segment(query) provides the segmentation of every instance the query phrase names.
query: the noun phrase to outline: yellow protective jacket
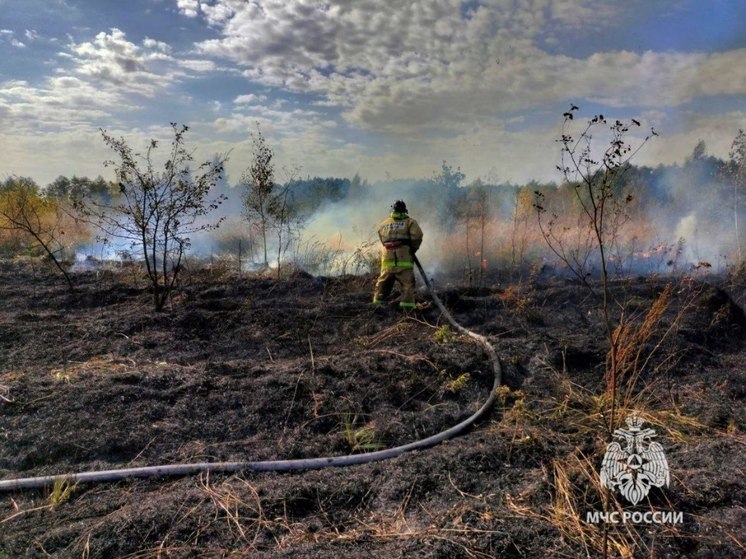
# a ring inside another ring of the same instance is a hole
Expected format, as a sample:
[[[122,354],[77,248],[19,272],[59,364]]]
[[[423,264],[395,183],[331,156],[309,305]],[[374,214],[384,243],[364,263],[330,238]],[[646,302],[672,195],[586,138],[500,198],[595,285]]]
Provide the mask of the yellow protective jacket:
[[[392,212],[389,217],[380,223],[378,227],[378,234],[383,246],[381,267],[413,267],[413,256],[422,243],[423,233],[417,222],[405,213],[397,212]]]

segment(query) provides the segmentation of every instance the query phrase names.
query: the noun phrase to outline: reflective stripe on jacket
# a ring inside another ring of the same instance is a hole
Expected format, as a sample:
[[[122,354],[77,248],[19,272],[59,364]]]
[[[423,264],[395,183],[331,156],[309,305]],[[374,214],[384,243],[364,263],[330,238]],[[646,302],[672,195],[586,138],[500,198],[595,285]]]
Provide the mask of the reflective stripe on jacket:
[[[392,212],[390,216],[379,224],[378,229],[379,238],[383,246],[381,265],[385,267],[397,266],[406,267],[413,267],[413,261],[412,256],[421,245],[423,237],[423,233],[417,222],[404,213]]]

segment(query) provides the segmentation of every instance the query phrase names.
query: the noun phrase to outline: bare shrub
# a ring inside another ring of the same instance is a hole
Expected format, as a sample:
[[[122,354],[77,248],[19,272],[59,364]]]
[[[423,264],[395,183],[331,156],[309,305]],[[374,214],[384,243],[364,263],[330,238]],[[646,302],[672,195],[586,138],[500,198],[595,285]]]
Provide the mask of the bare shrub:
[[[547,209],[545,193],[535,191],[535,206],[539,228],[548,247],[582,283],[595,294],[595,290],[589,280],[593,256],[598,260],[601,279],[601,308],[607,341],[609,347],[606,377],[610,406],[608,429],[612,433],[616,424],[617,386],[619,371],[620,331],[615,325],[612,310],[621,303],[613,297],[610,288],[610,258],[618,241],[619,232],[628,219],[627,207],[634,199],[633,193],[624,191],[622,177],[629,168],[632,157],[657,133],[653,130],[634,147],[627,138],[631,127],[640,127],[640,122],[634,119],[627,122],[616,120],[610,126],[602,115],[595,115],[582,127],[578,136],[573,136],[569,129],[574,120],[576,105],[564,114],[563,130],[559,140],[561,147],[561,163],[557,166],[565,181],[563,188],[572,189],[576,205],[573,212],[578,221],[575,228],[562,224],[558,212]],[[596,131],[602,133],[607,126],[610,133],[608,144],[600,149],[593,140]],[[577,235],[575,242],[570,242],[570,235]]]
[[[104,232],[105,240],[118,239],[129,244],[132,249],[141,251],[153,292],[153,301],[156,312],[163,309],[182,269],[184,255],[191,243],[189,235],[216,228],[220,222],[209,223],[205,217],[224,200],[223,196],[208,200],[209,192],[222,176],[226,156],[202,163],[195,172],[191,169],[194,154],[185,147],[185,136],[190,128],[172,123],[173,137],[162,171],[157,171],[154,159],[159,141],[151,140],[143,154],[134,151],[124,138],[115,139],[102,129],[104,143],[114,151],[119,161],[109,161],[105,164],[113,166],[119,187],[119,196],[107,203],[94,200],[78,201],[78,209]]]

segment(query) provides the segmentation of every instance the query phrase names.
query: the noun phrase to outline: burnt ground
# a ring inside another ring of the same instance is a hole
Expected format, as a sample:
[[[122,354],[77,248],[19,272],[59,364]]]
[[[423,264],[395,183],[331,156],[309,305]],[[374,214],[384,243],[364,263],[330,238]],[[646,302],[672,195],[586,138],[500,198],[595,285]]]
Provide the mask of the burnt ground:
[[[598,470],[609,438],[607,401],[603,399],[605,347],[598,302],[583,287],[560,281],[476,289],[448,287],[442,295],[462,325],[488,336],[502,359],[507,386],[499,391],[499,404],[468,433],[432,449],[373,464],[298,473],[222,474],[78,485],[70,492],[41,489],[0,495],[0,558],[198,558],[602,557],[667,557],[745,557],[746,367],[744,284],[720,278],[639,278],[614,285],[614,293],[642,328],[625,333],[628,369],[619,386],[629,409],[636,408],[656,430],[671,468],[671,482],[634,507],[598,488]],[[217,269],[188,272],[166,312],[154,313],[146,285],[136,272],[103,270],[75,274],[77,291],[71,294],[54,274],[22,262],[0,264],[0,385],[10,402],[0,400],[0,479],[182,462],[263,460],[350,454],[406,443],[435,433],[469,416],[486,397],[492,382],[489,363],[477,345],[445,328],[436,308],[426,305],[411,317],[374,313],[369,306],[373,277],[315,278],[300,273],[280,281],[261,276],[239,277]],[[683,524],[586,524],[585,513],[621,510],[683,512]],[[648,311],[661,294],[669,298],[656,315]]]

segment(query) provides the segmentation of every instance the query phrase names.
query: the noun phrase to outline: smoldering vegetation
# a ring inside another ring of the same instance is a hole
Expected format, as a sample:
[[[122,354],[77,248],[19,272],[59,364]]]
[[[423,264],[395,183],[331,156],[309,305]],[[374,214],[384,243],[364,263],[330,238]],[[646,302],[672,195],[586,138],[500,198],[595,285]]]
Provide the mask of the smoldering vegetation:
[[[744,364],[746,271],[743,267],[739,162],[708,157],[700,144],[682,166],[651,169],[625,163],[607,177],[608,219],[596,240],[580,183],[512,185],[470,180],[446,161],[429,179],[367,183],[362,177],[297,179],[278,186],[265,207],[253,200],[253,213],[246,210],[245,176],[233,187],[224,177],[214,183],[210,198],[228,198],[212,215],[197,215],[207,225],[223,218],[220,228],[193,235],[175,280],[162,307],[152,305],[154,283],[134,245],[98,244],[96,231],[74,215],[74,196],[24,180],[24,208],[39,218],[33,231],[46,234],[36,244],[8,228],[2,242],[13,240],[0,267],[0,473],[7,478],[173,462],[277,459],[360,453],[425,437],[455,424],[476,409],[492,383],[490,364],[477,346],[448,328],[424,292],[413,317],[369,308],[378,258],[374,226],[395,199],[404,199],[427,235],[420,256],[458,322],[488,337],[502,360],[505,384],[498,392],[498,404],[470,433],[425,452],[344,470],[123,482],[101,487],[59,485],[0,499],[0,555],[37,557],[395,557],[739,557],[743,556]],[[587,513],[627,510],[628,502],[599,484],[598,468],[614,428],[631,412],[656,429],[671,466],[672,484],[652,490],[635,512],[681,512],[683,524],[610,525],[584,521]],[[73,264],[71,289],[65,289],[38,255],[47,246],[61,266]],[[86,196],[115,200],[122,185],[78,180]],[[599,243],[603,243],[611,281],[600,281]],[[166,279],[176,273],[154,256]],[[280,219],[261,224],[263,211]],[[19,192],[7,181],[4,192]]]
[[[391,204],[398,199],[406,200],[412,217],[417,218],[425,232],[425,241],[419,255],[431,275],[481,286],[489,278],[502,280],[524,278],[530,275],[566,275],[565,267],[547,247],[537,223],[536,196],[538,191],[556,218],[555,231],[565,246],[586,260],[587,273],[597,278],[600,268],[592,249],[588,223],[581,216],[573,183],[496,184],[480,179],[471,181],[447,162],[428,179],[387,181],[370,184],[360,177],[296,179],[287,184],[295,218],[282,249],[270,235],[272,263],[276,267],[278,259],[314,274],[324,275],[367,272],[374,268],[377,251],[375,224],[389,213]],[[738,223],[746,223],[746,200],[730,178],[732,163],[699,152],[694,153],[682,166],[641,167],[628,164],[615,187],[615,196],[623,203],[609,228],[616,228],[610,245],[611,271],[618,278],[641,274],[677,274],[700,270],[725,272],[740,263],[746,239]],[[219,191],[230,199],[224,206],[233,210],[222,214],[226,219],[218,231],[194,238],[192,255],[203,259],[241,261],[244,270],[256,269],[259,244],[256,230],[241,217],[241,187],[225,185]]]
[[[594,252],[590,225],[581,211],[576,182],[512,184],[468,177],[446,161],[429,178],[368,183],[363,177],[344,178],[318,177],[296,178],[276,187],[288,204],[284,223],[268,226],[264,232],[245,212],[246,183],[243,178],[233,181],[221,176],[209,196],[226,198],[217,210],[199,219],[207,223],[220,223],[219,229],[191,234],[188,253],[195,260],[229,263],[242,271],[258,270],[265,265],[262,253],[263,235],[268,245],[267,263],[273,267],[285,264],[318,275],[364,273],[375,269],[378,249],[374,225],[387,214],[394,200],[406,200],[412,217],[418,219],[426,234],[420,257],[430,274],[444,279],[463,281],[471,285],[483,285],[488,277],[501,280],[567,274],[566,267],[548,247],[537,219],[537,194],[548,211],[557,241],[580,262],[589,277],[598,277],[601,267]],[[746,204],[740,177],[742,162],[734,157],[726,161],[706,154],[705,144],[701,141],[682,165],[645,167],[627,163],[614,182],[615,207],[607,222],[611,273],[618,278],[642,274],[678,274],[699,270],[726,272],[742,263],[745,240]],[[79,270],[94,267],[98,261],[139,259],[142,247],[101,238],[100,230],[68,226],[71,234],[55,239],[64,260]],[[64,203],[80,194],[116,199],[118,187],[99,178],[95,180],[61,177],[44,189],[36,187],[40,195]],[[16,233],[0,230],[0,255],[28,255],[30,251]],[[7,190],[14,179],[7,179],[3,188]]]

